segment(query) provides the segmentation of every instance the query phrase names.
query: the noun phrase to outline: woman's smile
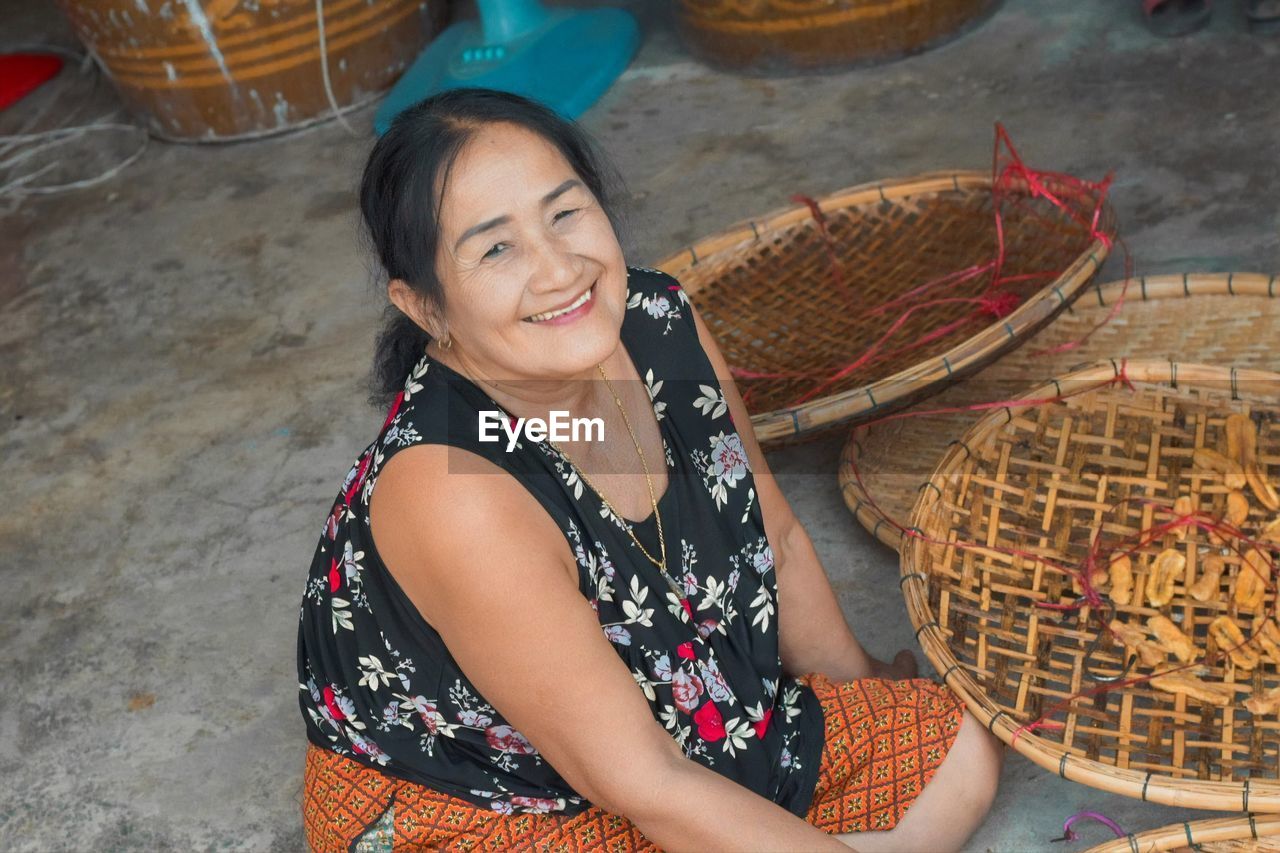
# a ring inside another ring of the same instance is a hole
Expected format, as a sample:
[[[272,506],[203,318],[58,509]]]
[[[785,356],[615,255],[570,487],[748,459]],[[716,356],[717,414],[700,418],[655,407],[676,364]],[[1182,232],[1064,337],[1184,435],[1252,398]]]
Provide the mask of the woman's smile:
[[[591,286],[577,297],[561,307],[524,318],[524,322],[549,325],[564,325],[573,322],[589,313],[594,304],[595,282]]]

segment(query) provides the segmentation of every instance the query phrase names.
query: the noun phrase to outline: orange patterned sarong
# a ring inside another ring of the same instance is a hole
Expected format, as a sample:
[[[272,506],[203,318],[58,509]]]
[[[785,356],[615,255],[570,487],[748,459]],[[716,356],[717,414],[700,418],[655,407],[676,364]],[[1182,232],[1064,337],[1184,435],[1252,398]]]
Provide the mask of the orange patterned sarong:
[[[492,851],[516,849],[570,853],[576,851],[658,852],[628,819],[593,806],[574,816],[547,814],[501,814],[419,785],[398,780],[309,743],[306,758],[303,805],[304,828],[310,848],[322,852],[404,850]],[[833,683],[824,675],[811,673],[799,679],[814,689],[824,713],[825,735],[816,789],[805,820],[828,833],[892,830],[941,765],[958,734],[963,706],[947,688],[929,680],[890,681],[872,678]]]

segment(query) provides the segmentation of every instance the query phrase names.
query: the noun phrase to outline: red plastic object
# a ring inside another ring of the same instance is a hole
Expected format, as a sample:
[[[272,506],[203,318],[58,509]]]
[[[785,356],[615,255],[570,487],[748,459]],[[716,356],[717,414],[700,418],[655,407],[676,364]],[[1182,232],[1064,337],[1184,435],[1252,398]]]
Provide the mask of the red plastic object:
[[[64,63],[62,58],[51,54],[34,54],[19,53],[0,55],[0,109],[4,109],[21,99],[45,82],[58,74]]]

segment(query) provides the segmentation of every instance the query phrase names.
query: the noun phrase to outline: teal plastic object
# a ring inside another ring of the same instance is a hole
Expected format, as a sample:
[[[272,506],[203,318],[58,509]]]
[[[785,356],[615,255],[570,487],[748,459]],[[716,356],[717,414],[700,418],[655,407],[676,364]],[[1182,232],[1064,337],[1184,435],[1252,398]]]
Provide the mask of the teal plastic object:
[[[437,92],[459,87],[484,87],[516,93],[544,103],[566,118],[575,119],[596,102],[628,65],[640,42],[635,18],[621,9],[545,9],[538,0],[478,0],[480,19],[454,23],[430,43],[390,91],[374,116],[375,133],[382,135],[402,110]]]

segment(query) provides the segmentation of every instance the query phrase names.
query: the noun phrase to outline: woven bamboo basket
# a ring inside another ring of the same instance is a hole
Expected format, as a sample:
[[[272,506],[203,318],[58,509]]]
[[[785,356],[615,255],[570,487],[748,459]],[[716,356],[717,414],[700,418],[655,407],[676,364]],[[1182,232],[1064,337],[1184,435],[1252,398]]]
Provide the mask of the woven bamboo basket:
[[[719,67],[759,72],[822,69],[874,63],[918,53],[952,39],[981,22],[999,6],[999,0],[759,0],[747,4],[736,0],[681,0],[676,16],[682,35],[693,51]]]
[[[1151,853],[1188,848],[1209,853],[1260,853],[1264,851],[1280,851],[1280,817],[1272,815],[1242,815],[1233,817],[1184,822],[1130,835],[1091,848],[1085,853]]]
[[[1280,685],[1280,671],[1268,661],[1248,673],[1207,657],[1206,681],[1231,685],[1236,700],[1220,708],[1156,689],[1145,682],[1102,685],[1097,678],[1123,670],[1123,650],[1102,642],[1088,610],[1054,612],[1036,604],[1061,602],[1073,589],[1065,568],[1079,567],[1097,537],[1103,546],[1126,543],[1171,516],[1146,500],[1169,506],[1185,492],[1205,511],[1218,512],[1228,489],[1190,461],[1194,446],[1219,446],[1225,415],[1241,411],[1261,421],[1256,454],[1273,483],[1280,467],[1280,373],[1141,360],[1086,368],[1019,395],[1020,402],[986,415],[946,452],[910,516],[915,534],[901,546],[901,583],[909,614],[927,658],[980,722],[1029,760],[1065,778],[1105,790],[1173,806],[1272,813],[1280,810],[1280,725],[1275,714],[1253,717],[1238,700]],[[1186,589],[1202,574],[1204,533],[1193,529],[1181,543],[1173,531],[1133,551],[1134,604],[1114,607],[1117,617],[1129,622],[1159,612],[1178,621],[1204,651],[1208,623],[1224,612],[1249,635],[1258,627],[1230,603],[1230,587],[1242,561],[1230,555],[1217,593],[1201,604]],[[1186,576],[1160,611],[1146,607],[1142,592],[1155,553],[1174,546],[1187,556]],[[1253,500],[1246,526],[1251,530],[1275,516]],[[1060,402],[1033,404],[1062,394],[1073,395]],[[1274,584],[1267,593],[1267,608],[1275,604]],[[1123,374],[1132,388],[1115,382]]]
[[[1052,205],[1015,186],[1010,193],[1017,202],[1002,211],[1005,245],[1004,276],[1038,275],[1003,288],[1021,300],[1012,314],[959,327],[923,346],[850,372],[820,396],[797,405],[793,402],[863,354],[868,345],[884,336],[896,318],[892,312],[868,317],[867,308],[883,305],[921,285],[989,261],[996,255],[995,205],[991,175],[973,172],[928,174],[892,182],[858,185],[817,200],[831,238],[829,245],[808,206],[781,208],[759,219],[744,221],[671,255],[656,266],[680,279],[732,367],[759,374],[800,374],[800,378],[737,379],[746,398],[756,436],[764,443],[812,436],[902,406],[934,393],[1003,354],[1052,319],[1085,287],[1107,255],[1108,243]],[[957,319],[954,305],[916,310],[885,348],[939,331]],[[976,297],[987,289],[987,278],[976,278],[948,288],[946,296]],[[1054,184],[1056,192],[1092,209],[1098,200],[1079,198],[1080,189]],[[1111,233],[1114,227],[1111,209],[1104,205],[1097,231]],[[835,255],[845,292],[839,292],[831,255]]]
[[[855,427],[843,448],[837,472],[843,498],[860,523],[889,547],[898,550],[901,532],[885,518],[904,524],[919,493],[949,442],[981,417],[981,412],[919,413],[1007,399],[1034,382],[1071,371],[1072,367],[1112,357],[1136,359],[1160,358],[1226,364],[1261,369],[1277,367],[1276,342],[1280,335],[1280,282],[1277,277],[1246,273],[1221,273],[1145,277],[1095,285],[1020,349],[1017,358],[1004,358],[909,410],[911,416]],[[1062,352],[1041,352],[1085,339],[1078,347]],[[1106,322],[1123,295],[1124,301],[1117,314]]]

